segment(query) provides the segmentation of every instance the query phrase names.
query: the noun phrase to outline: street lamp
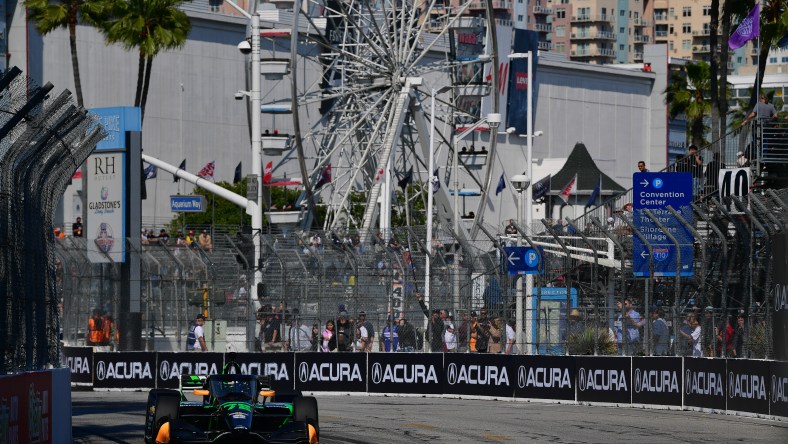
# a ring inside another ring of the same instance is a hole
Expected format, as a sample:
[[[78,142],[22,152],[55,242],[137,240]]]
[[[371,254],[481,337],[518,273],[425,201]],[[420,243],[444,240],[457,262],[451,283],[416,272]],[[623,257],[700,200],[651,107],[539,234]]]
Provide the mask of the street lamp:
[[[516,344],[523,346],[523,329],[524,325],[523,318],[523,296],[522,276],[516,281],[516,305],[515,320]],[[522,227],[523,203],[523,196],[530,186],[531,180],[529,176],[525,174],[519,174],[512,177],[510,180],[518,195],[518,226]],[[526,291],[528,295],[532,289],[532,278],[530,274],[526,276]],[[518,235],[517,245],[520,246],[522,245],[521,237]],[[528,289],[528,282],[531,282],[531,287]]]

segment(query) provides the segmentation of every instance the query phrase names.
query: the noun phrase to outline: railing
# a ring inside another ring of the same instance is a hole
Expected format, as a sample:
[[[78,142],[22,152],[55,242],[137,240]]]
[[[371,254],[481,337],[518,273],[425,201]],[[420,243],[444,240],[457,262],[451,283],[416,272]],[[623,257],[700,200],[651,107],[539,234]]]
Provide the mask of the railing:
[[[611,15],[605,15],[599,14],[601,15],[580,15],[571,17],[571,22],[612,22],[615,20],[615,16]]]
[[[537,23],[536,25],[535,23],[535,30],[539,31],[540,32],[548,32],[548,33],[552,31],[552,25],[548,24]]]
[[[586,32],[572,33],[572,39],[576,39],[579,40],[583,39],[596,40],[596,39],[603,40],[615,40],[616,36],[613,32],[603,31],[597,31],[593,32]]]
[[[571,51],[571,56],[578,57],[616,57],[616,51],[612,49],[602,48],[590,48],[592,49],[574,50]]]
[[[533,13],[536,14],[545,14],[549,15],[553,13],[553,9],[551,8],[539,5],[535,5],[533,8]]]
[[[704,29],[700,31],[692,31],[692,36],[695,37],[706,36],[710,36],[710,29]]]
[[[656,14],[654,15],[655,21],[665,21],[669,20],[669,15],[667,14]]]
[[[635,35],[634,37],[634,41],[636,44],[639,43],[649,43],[650,39],[651,38],[647,35]]]
[[[641,18],[637,18],[633,20],[634,25],[637,27],[647,27],[651,25],[651,22],[648,21]]]
[[[757,125],[757,129],[761,143],[759,152],[758,161],[762,163],[784,164],[788,164],[788,120],[780,121],[765,121]]]
[[[547,41],[539,41],[538,44],[538,49],[541,50],[549,51],[553,49],[555,47],[554,46],[551,42]]]
[[[700,46],[693,46],[692,51],[694,53],[706,53],[710,52],[710,45],[702,45]]]
[[[667,37],[668,35],[668,31],[655,31],[655,36],[658,37]]]

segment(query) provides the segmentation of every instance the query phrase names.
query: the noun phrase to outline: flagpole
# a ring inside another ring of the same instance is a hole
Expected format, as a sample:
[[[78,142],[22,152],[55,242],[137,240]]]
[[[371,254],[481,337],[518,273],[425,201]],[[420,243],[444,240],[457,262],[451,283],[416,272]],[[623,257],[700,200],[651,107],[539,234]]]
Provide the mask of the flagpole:
[[[157,196],[158,188],[158,180],[155,180],[154,195],[154,221],[153,225],[155,230],[157,223],[157,212],[158,200]]]

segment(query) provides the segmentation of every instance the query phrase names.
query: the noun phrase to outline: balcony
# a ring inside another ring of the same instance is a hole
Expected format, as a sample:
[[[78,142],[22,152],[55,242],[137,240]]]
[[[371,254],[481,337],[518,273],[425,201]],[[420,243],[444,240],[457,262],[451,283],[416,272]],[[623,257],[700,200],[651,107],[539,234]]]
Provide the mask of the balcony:
[[[655,22],[664,22],[669,20],[669,18],[668,14],[664,13],[666,14],[655,14],[654,19],[655,17]]]
[[[553,50],[554,47],[552,43],[548,41],[539,41],[538,44],[538,49],[540,50],[549,51]]]
[[[692,31],[692,36],[695,37],[699,37],[710,36],[710,29],[704,29],[700,31]]]
[[[547,33],[552,32],[552,28],[551,24],[548,24],[539,23],[535,24],[534,29],[539,32],[543,32]]]
[[[648,21],[641,18],[637,18],[633,20],[633,23],[635,27],[647,27],[651,25],[652,24]]]
[[[634,42],[637,44],[642,44],[649,43],[650,41],[650,37],[646,35],[635,35],[634,38]]]
[[[512,9],[512,2],[509,0],[493,0],[491,4],[492,4],[493,9]],[[488,1],[481,0],[483,1],[472,1],[468,9],[471,10],[486,10]]]
[[[603,31],[596,31],[594,32],[590,32],[572,33],[571,38],[575,40],[615,40],[616,36],[613,32]]]
[[[533,8],[533,12],[535,15],[540,14],[549,15],[553,14],[553,9],[551,8],[539,5],[535,5]]]
[[[643,61],[643,53],[641,52],[635,52],[633,55],[634,61],[638,62],[639,61]]]
[[[612,49],[602,48],[589,48],[587,49],[580,49],[572,50],[570,54],[573,57],[616,57],[616,51]]]
[[[710,45],[701,45],[699,46],[693,46],[692,49],[693,54],[711,53],[710,52]]]
[[[656,30],[655,33],[656,38],[667,38],[668,36],[668,31],[666,30]]]
[[[588,23],[593,22],[606,22],[611,23],[615,20],[615,16],[611,15],[581,15],[577,16],[571,16],[571,22],[584,22]]]

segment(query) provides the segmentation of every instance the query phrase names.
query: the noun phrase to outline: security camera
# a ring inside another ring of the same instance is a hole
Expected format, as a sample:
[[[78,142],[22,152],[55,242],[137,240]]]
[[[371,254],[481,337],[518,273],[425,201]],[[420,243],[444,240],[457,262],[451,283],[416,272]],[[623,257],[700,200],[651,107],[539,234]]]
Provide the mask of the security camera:
[[[506,129],[506,133],[509,134],[513,134],[516,130],[516,128],[514,127],[510,127]]]
[[[535,132],[534,135],[536,137],[542,136],[544,133],[543,131],[539,130]]]
[[[240,52],[245,55],[250,54],[252,49],[251,46],[250,42],[246,40],[242,40],[237,46]]]
[[[237,100],[242,100],[244,98],[244,94],[239,91],[234,94],[234,98]]]

